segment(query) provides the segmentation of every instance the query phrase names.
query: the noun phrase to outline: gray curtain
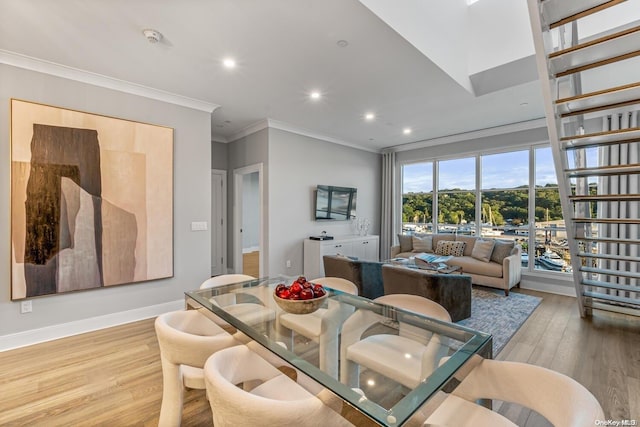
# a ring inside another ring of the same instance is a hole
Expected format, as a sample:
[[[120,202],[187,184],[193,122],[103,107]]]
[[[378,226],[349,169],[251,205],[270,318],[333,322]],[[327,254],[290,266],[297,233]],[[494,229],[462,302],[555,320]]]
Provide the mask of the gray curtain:
[[[629,143],[599,148],[599,166],[635,164],[640,163],[640,142]],[[603,194],[637,194],[640,186],[640,175],[621,175],[598,178],[598,193]],[[640,217],[639,202],[635,201],[600,202],[598,208],[598,216],[602,218],[623,218],[636,219]],[[638,127],[638,111],[625,110],[603,118],[603,131],[611,131]],[[635,239],[639,237],[638,224],[603,224],[598,226],[598,232],[601,237],[609,237],[617,239]],[[625,257],[638,257],[638,245],[630,244],[606,243],[599,243],[598,252]],[[615,270],[637,272],[639,263],[627,261],[622,260],[600,260],[600,268]],[[604,281],[635,286],[639,285],[637,279],[619,277],[615,276],[603,276]],[[599,290],[614,295],[635,298],[640,298],[640,287],[638,287],[639,292],[630,292],[605,289]]]
[[[390,259],[390,247],[394,244],[396,223],[397,219],[395,204],[395,152],[384,152],[382,155],[382,163],[381,216],[380,254],[382,260]]]

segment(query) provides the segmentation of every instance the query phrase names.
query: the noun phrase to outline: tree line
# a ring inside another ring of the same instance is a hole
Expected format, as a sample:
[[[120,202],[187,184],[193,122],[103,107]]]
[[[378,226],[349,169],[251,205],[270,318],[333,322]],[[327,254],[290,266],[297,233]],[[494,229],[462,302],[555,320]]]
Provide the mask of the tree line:
[[[482,222],[500,226],[507,224],[517,225],[526,224],[528,220],[529,191],[527,185],[510,190],[485,190],[481,192],[482,204],[481,202]],[[439,224],[458,224],[475,221],[476,198],[475,192],[456,189],[438,191],[439,198],[437,219]],[[433,193],[418,193],[410,192],[403,194],[402,222],[427,223],[433,222]],[[557,185],[549,184],[545,186],[536,186],[535,195],[535,221],[551,221],[563,219],[559,192]]]

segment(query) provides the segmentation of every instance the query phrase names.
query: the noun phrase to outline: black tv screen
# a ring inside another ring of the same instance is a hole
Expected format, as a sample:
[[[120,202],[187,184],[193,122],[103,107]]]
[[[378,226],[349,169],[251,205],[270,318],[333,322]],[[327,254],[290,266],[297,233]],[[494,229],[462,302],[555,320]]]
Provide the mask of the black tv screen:
[[[315,220],[332,220],[334,221],[355,219],[356,214],[356,203],[357,189],[355,188],[322,185],[318,185],[316,193],[315,216]]]

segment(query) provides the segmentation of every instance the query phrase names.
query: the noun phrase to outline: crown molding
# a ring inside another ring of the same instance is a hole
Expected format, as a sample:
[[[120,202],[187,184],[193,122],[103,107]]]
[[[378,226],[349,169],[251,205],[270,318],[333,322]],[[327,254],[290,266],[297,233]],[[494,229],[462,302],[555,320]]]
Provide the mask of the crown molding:
[[[91,72],[12,52],[0,49],[0,63],[29,70],[51,75],[97,86],[181,106],[196,110],[212,113],[219,105],[137,84]]]
[[[488,128],[441,137],[413,142],[395,146],[386,147],[381,151],[386,152],[390,151],[399,152],[458,142],[516,132],[546,127],[546,118],[539,118],[532,120]]]
[[[252,134],[269,127],[268,119],[263,119],[259,121],[249,125],[243,128],[237,132],[231,135],[230,137],[226,138],[228,142],[232,142],[245,137]]]
[[[380,150],[371,148],[367,148],[353,143],[336,138],[327,136],[316,132],[283,122],[271,119],[267,119],[268,125],[271,128],[277,129],[304,136],[348,147],[369,152],[380,153]]]
[[[264,129],[269,128],[281,130],[300,135],[328,142],[337,144],[364,151],[379,153],[380,151],[376,149],[369,149],[343,140],[328,136],[284,122],[267,118],[254,123],[240,130],[227,139],[229,142],[237,140]]]

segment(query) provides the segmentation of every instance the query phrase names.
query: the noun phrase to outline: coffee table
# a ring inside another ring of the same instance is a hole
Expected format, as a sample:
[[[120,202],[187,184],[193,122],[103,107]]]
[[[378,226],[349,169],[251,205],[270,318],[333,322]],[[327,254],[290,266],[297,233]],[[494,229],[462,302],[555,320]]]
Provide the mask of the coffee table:
[[[428,262],[420,259],[419,257],[416,262],[416,258],[421,254],[417,254],[416,256],[408,258],[393,258],[382,262],[384,263],[402,266],[409,268],[420,269],[429,272],[440,274],[462,274],[462,268],[459,266],[450,266],[446,264],[446,261],[452,258],[443,256],[439,257],[434,257],[432,262]]]

